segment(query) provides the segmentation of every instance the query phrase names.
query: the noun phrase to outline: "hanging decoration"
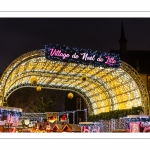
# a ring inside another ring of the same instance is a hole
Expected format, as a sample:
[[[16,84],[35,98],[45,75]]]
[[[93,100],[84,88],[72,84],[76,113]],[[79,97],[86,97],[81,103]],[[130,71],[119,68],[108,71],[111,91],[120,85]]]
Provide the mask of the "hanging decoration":
[[[87,79],[88,78],[84,75],[83,77],[82,75],[82,81],[86,81]]]
[[[37,78],[34,76],[30,78],[30,83],[33,84],[37,84]]]
[[[120,58],[119,54],[112,53],[108,52],[102,52],[98,50],[94,51],[90,49],[76,48],[71,48],[68,46],[64,46],[66,45],[60,46],[59,44],[55,45],[49,44],[47,45],[45,45],[45,58],[49,60],[56,61],[78,63],[76,64],[92,65],[96,67],[103,66],[101,67],[109,68],[107,67],[115,68],[120,67]]]
[[[67,120],[67,115],[65,114],[63,114],[61,118],[61,121],[63,121]]]
[[[58,120],[58,112],[47,112],[46,117],[48,122],[54,123],[53,122]]]
[[[69,92],[68,94],[68,98],[71,99],[72,99],[74,95],[72,94],[74,93]]]
[[[48,119],[48,121],[52,123],[56,121],[57,119],[57,117],[55,116],[49,116]]]
[[[41,91],[42,87],[41,89],[41,86],[37,86],[36,89],[37,91]]]

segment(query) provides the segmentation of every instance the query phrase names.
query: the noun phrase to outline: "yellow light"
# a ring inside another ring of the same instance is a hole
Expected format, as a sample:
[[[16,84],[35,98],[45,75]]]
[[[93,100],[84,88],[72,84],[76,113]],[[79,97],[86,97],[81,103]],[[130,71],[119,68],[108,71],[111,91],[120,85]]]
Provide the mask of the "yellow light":
[[[42,87],[41,89],[41,86],[37,86],[36,89],[37,91],[41,91]]]
[[[71,99],[73,98],[73,93],[69,92],[71,93],[68,93],[68,98]]]
[[[57,120],[49,120],[50,123],[52,123],[56,121]]]

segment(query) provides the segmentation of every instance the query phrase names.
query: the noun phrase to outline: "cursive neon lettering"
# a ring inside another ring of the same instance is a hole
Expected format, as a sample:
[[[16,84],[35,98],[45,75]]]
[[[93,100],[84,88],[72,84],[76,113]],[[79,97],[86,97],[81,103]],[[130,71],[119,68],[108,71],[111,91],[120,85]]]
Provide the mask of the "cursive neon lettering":
[[[94,52],[90,50],[90,51],[83,49],[80,50],[76,48],[71,49],[68,47],[62,46],[64,47],[59,47],[57,44],[57,47],[52,46],[50,45],[46,46],[46,50],[45,57],[48,59],[52,60],[68,62],[79,63],[87,65],[101,66],[105,67],[106,66],[114,67],[118,67],[120,66],[119,61],[119,55],[115,55],[112,53],[113,54],[99,52],[97,51]]]
[[[98,60],[96,61],[103,62],[104,59],[100,57],[96,59]]]
[[[50,48],[51,53],[50,51],[50,56],[55,56],[62,57],[64,59],[69,57],[71,55],[64,53],[62,53],[61,50],[51,49]]]
[[[72,55],[72,58],[78,59],[79,58],[79,54],[78,56],[76,53]]]
[[[83,55],[82,59],[85,60],[93,60],[94,62],[95,58],[95,55],[89,57],[88,54],[89,53],[81,53],[81,55]]]
[[[107,60],[105,63],[106,64],[112,65],[116,63],[116,60],[114,60],[114,57],[106,56]]]

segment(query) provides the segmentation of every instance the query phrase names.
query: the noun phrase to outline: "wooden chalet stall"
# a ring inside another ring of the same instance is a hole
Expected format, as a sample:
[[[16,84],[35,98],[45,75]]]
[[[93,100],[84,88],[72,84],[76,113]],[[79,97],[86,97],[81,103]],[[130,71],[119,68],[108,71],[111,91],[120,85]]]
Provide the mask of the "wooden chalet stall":
[[[70,124],[66,123],[63,128],[63,131],[61,132],[81,132],[81,128],[77,125],[79,124]]]
[[[52,127],[51,131],[54,132],[62,132],[63,130],[63,126],[65,125],[60,124],[56,124]]]
[[[65,124],[63,127],[62,132],[72,132],[72,129],[70,125],[69,124]]]

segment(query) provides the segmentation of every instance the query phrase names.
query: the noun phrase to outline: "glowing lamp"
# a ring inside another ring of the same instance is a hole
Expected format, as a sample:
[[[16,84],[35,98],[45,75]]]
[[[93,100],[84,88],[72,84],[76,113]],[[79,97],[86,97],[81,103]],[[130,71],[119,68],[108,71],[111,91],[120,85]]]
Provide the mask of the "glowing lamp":
[[[57,117],[54,117],[52,116],[48,118],[48,121],[52,123],[56,121],[57,119]]]
[[[68,93],[68,98],[71,99],[73,98],[73,93],[69,92],[71,93]]]
[[[41,91],[42,87],[41,89],[41,86],[37,86],[36,89],[37,91]]]
[[[30,78],[30,83],[33,84],[37,84],[37,78],[35,76]]]

